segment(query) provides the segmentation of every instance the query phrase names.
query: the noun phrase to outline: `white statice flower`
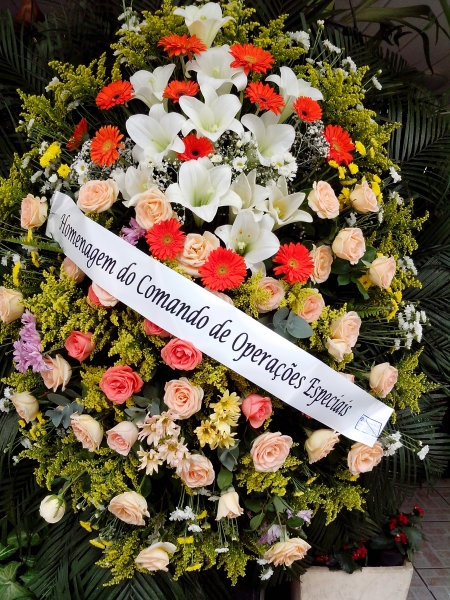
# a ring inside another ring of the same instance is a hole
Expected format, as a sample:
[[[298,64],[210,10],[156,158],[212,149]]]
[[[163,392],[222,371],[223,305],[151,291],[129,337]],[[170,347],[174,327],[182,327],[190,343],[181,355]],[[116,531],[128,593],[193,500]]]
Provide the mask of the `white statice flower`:
[[[314,59],[310,58],[306,58],[305,61],[309,64],[314,65],[315,63]]]
[[[331,52],[339,54],[342,52],[342,49],[334,45],[328,40],[324,40],[323,43],[324,47]]]
[[[380,437],[380,441],[383,447],[383,456],[390,456],[394,455],[397,450],[403,446],[401,439],[401,432],[398,431],[381,438]]]
[[[78,100],[74,100],[67,105],[66,110],[68,112],[70,112],[78,108],[79,104],[80,104]]]
[[[23,169],[27,168],[30,161],[31,160],[31,156],[25,156],[22,161],[21,165]]]
[[[424,460],[429,451],[429,447],[430,446],[426,445],[422,447],[422,448],[418,453],[417,451],[417,456],[418,456],[420,460]]]
[[[394,183],[401,181],[401,176],[397,170],[392,166],[389,169],[389,173]]]
[[[420,317],[423,323],[426,323],[427,321],[427,316],[425,311],[423,310],[421,310],[420,313]]]
[[[210,161],[214,164],[219,164],[223,162],[223,157],[219,154],[215,154],[210,157]]]
[[[59,83],[60,83],[60,81],[58,77],[53,77],[52,79],[45,88],[45,91],[48,92],[53,89],[53,86]]]
[[[200,533],[202,532],[202,528],[199,526],[195,524],[190,524],[188,527],[188,531],[195,533]]]
[[[350,72],[355,73],[357,72],[357,67],[355,63],[349,55],[348,57],[344,59],[341,61],[341,65],[345,68],[345,67],[349,68]]]
[[[14,465],[16,465],[20,462],[20,458],[17,456],[12,456],[12,461]]]
[[[4,255],[1,259],[1,264],[6,267],[8,264],[8,255]]]
[[[42,170],[39,170],[33,174],[30,178],[31,183],[34,183],[42,176],[43,172]]]
[[[67,100],[71,95],[71,94],[70,90],[64,89],[63,89],[60,94],[60,99],[63,101]]]
[[[224,553],[230,552],[228,547],[223,547],[221,548],[216,548],[214,551],[219,554]]]
[[[263,581],[270,579],[274,572],[272,568],[270,567],[269,567],[261,573],[260,578]]]
[[[401,339],[397,338],[394,341],[394,349],[395,351],[400,349],[401,345]]]
[[[304,31],[298,31],[294,32],[289,32],[286,34],[290,37],[291,43],[295,42],[296,44],[301,45],[307,52],[310,48],[310,37],[308,33]]]
[[[179,508],[176,509],[176,510],[170,513],[169,517],[169,521],[182,521],[186,519],[185,514],[183,510]]]
[[[56,173],[53,173],[49,178],[49,182],[53,184],[57,183],[58,181],[58,177]]]
[[[216,501],[220,500],[220,497],[215,495],[212,495],[207,499],[212,502],[216,502]]]
[[[349,227],[354,227],[354,226],[356,223],[357,219],[357,215],[355,212],[351,212],[348,217],[345,218],[346,222]]]
[[[256,559],[257,564],[261,566],[268,564],[268,560],[267,560],[263,558],[260,558]]]
[[[382,86],[376,77],[374,75],[371,80],[373,85],[376,89],[381,90],[382,88]]]
[[[30,438],[24,437],[20,440],[22,446],[26,449],[30,449],[32,446]]]
[[[21,258],[19,254],[15,253],[12,257],[12,262],[13,260],[14,265],[20,262]]]

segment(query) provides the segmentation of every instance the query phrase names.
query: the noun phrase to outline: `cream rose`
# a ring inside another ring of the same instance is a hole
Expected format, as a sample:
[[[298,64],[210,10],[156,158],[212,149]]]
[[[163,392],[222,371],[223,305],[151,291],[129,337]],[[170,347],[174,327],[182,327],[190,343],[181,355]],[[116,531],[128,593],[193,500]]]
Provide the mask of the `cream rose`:
[[[369,384],[371,388],[379,397],[384,398],[389,394],[397,382],[398,376],[398,371],[395,367],[391,366],[389,362],[385,362],[374,366],[371,370],[369,378]]]
[[[336,431],[328,429],[318,429],[309,436],[305,443],[305,448],[308,454],[309,462],[311,464],[316,462],[327,456],[339,440],[339,435]]]
[[[332,338],[346,341],[350,347],[354,347],[357,341],[361,324],[361,319],[355,311],[350,311],[338,319],[331,322],[331,330]]]
[[[49,357],[44,358],[44,362],[50,369],[41,371],[41,375],[44,381],[45,386],[49,389],[52,389],[54,393],[61,384],[63,392],[71,377],[72,371],[69,363],[59,354],[54,357],[55,358]]]
[[[27,423],[35,419],[39,411],[39,404],[36,398],[29,393],[30,392],[25,391],[20,393],[16,392],[11,397],[11,401],[20,417]]]
[[[52,524],[57,522],[61,520],[65,513],[66,505],[65,501],[61,497],[54,495],[47,495],[42,501],[40,505],[39,512],[41,517],[47,522]]]
[[[308,194],[308,205],[321,219],[331,219],[337,217],[339,214],[339,202],[332,187],[326,181],[321,181],[317,182],[314,182],[312,191]]]
[[[19,292],[12,289],[8,289],[2,286],[0,288],[0,320],[5,323],[10,323],[21,317],[25,309],[22,303],[23,299],[23,295]]]
[[[114,427],[106,432],[107,440],[107,445],[121,455],[126,456],[128,455],[133,445],[137,440],[139,432],[138,428],[131,421],[122,421]]]
[[[264,302],[257,304],[257,308],[260,313],[265,313],[269,312],[278,308],[285,295],[285,291],[283,286],[281,282],[274,278],[270,277],[265,277],[261,279],[258,285],[258,288],[270,293],[270,297]]]
[[[84,212],[100,213],[109,209],[114,204],[118,197],[119,189],[116,182],[112,178],[104,181],[92,180],[81,186],[78,197],[77,206]]]
[[[188,487],[193,488],[204,487],[214,482],[215,475],[212,463],[204,456],[199,454],[193,454],[187,456],[184,460],[180,462],[177,468],[177,473],[182,480]]]
[[[364,256],[366,249],[364,237],[360,228],[345,228],[340,230],[332,244],[332,249],[335,255],[342,259],[347,260],[352,264],[357,264],[360,259]]]
[[[236,518],[242,515],[244,511],[239,504],[239,495],[233,490],[231,490],[226,492],[221,495],[218,504],[216,520],[219,520],[223,518]]]
[[[366,180],[363,180],[361,184],[356,184],[349,197],[354,209],[361,213],[375,212],[379,212],[379,207],[375,193],[372,190]]]
[[[161,221],[172,218],[174,215],[170,204],[163,193],[157,187],[153,187],[141,193],[137,194],[130,199],[129,206],[135,206],[135,216],[136,220],[141,227],[148,230]]]
[[[173,554],[177,549],[175,545],[169,542],[155,542],[149,547],[141,551],[134,561],[142,568],[152,572],[160,570],[168,571],[168,565],[170,561],[169,554]]]
[[[116,306],[119,300],[113,296],[108,292],[92,281],[91,288],[99,302],[100,302],[101,306],[109,308]]]
[[[306,297],[303,302],[301,310],[296,313],[299,317],[305,319],[309,323],[311,323],[319,318],[325,305],[322,295],[317,290],[313,288],[310,295]]]
[[[48,204],[45,197],[40,198],[36,197],[29,193],[22,201],[21,208],[21,227],[25,229],[30,229],[41,226],[46,221],[48,212]]]
[[[254,465],[255,470],[259,472],[275,472],[283,465],[290,451],[293,441],[291,437],[286,435],[282,435],[281,432],[266,432],[256,438],[253,442],[250,452]]]
[[[168,381],[165,385],[164,402],[179,419],[187,419],[200,410],[204,393],[202,387],[192,386],[187,378],[183,377],[179,379]]]
[[[103,430],[101,426],[94,418],[89,415],[85,414],[80,415],[75,413],[71,415],[71,426],[74,434],[78,441],[82,443],[83,448],[87,449],[92,452],[100,447],[103,437]]]
[[[75,281],[77,284],[82,282],[85,278],[85,273],[70,259],[67,256],[62,263],[62,269],[66,276]]]
[[[144,516],[149,517],[149,514],[146,500],[143,496],[133,491],[122,493],[114,497],[109,503],[108,510],[118,518],[123,521],[129,524],[142,526],[145,525]]]
[[[206,231],[202,235],[195,233],[188,233],[185,239],[183,251],[177,257],[178,266],[182,268],[184,272],[195,278],[200,277],[198,269],[205,264],[212,250],[220,246],[220,241],[213,233]]]
[[[230,296],[221,292],[216,290],[212,290],[208,288],[204,288],[206,289],[212,294],[226,302],[228,304],[234,307],[234,303]]]
[[[392,257],[388,257],[382,256],[375,259],[371,264],[369,270],[369,278],[374,284],[383,289],[389,288],[396,271],[396,260]]]
[[[326,347],[328,352],[337,362],[341,362],[344,360],[344,356],[351,353],[351,348],[349,344],[346,340],[338,339],[327,338]]]
[[[279,542],[273,545],[264,555],[264,559],[276,566],[284,565],[289,567],[294,562],[303,558],[311,547],[306,541],[300,538],[292,538],[283,542]]]
[[[371,471],[374,467],[380,463],[383,456],[383,448],[380,442],[376,441],[373,447],[370,447],[358,442],[358,443],[353,444],[348,454],[347,460],[349,471],[354,475]]]
[[[354,383],[355,379],[355,376],[352,374],[350,374],[339,372],[338,371],[339,375],[340,375],[349,381],[353,383]]]
[[[317,247],[313,244],[313,249],[310,253],[314,263],[313,271],[311,275],[311,279],[316,285],[324,282],[329,278],[331,271],[331,267],[333,260],[332,252],[329,246],[325,245]]]

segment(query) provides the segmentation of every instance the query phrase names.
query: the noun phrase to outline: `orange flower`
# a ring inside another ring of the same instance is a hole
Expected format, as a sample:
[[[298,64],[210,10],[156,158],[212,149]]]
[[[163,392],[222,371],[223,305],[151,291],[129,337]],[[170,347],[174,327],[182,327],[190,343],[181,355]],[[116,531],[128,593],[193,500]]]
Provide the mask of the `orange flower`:
[[[97,95],[96,100],[96,104],[100,109],[105,110],[109,109],[115,106],[124,104],[134,97],[134,91],[130,82],[126,81],[115,81],[104,87]]]
[[[66,146],[69,151],[72,151],[78,148],[82,142],[84,137],[88,130],[88,124],[87,119],[83,117],[75,128],[73,133],[71,137],[68,141]]]
[[[199,91],[199,86],[196,82],[188,81],[190,82],[182,81],[173,81],[167,85],[163,93],[163,97],[171,99],[174,103],[178,103],[181,96],[187,95],[188,96],[195,96]]]
[[[270,110],[276,114],[280,114],[282,109],[284,106],[284,99],[272,89],[270,85],[259,82],[257,83],[250,83],[245,90],[245,97],[249,98],[250,102],[258,104],[258,110]]]
[[[169,57],[185,54],[187,55],[190,61],[192,58],[192,54],[199,54],[207,49],[207,46],[195,35],[189,37],[185,34],[181,36],[173,34],[161,38],[158,43],[158,46],[161,46],[167,52]]]
[[[177,158],[183,161],[196,160],[199,158],[205,157],[214,152],[214,147],[211,141],[204,137],[197,137],[196,134],[190,134],[183,139],[185,149],[183,153],[177,153]]]
[[[267,70],[271,68],[274,61],[274,59],[270,52],[265,51],[258,47],[253,46],[253,44],[235,44],[231,47],[230,52],[235,60],[230,65],[232,68],[243,67],[246,75],[251,71],[258,73],[266,73]]]
[[[174,259],[178,253],[182,251],[184,247],[184,240],[186,236],[180,229],[181,224],[176,218],[171,218],[160,222],[154,225],[151,229],[147,231],[146,240],[154,257],[161,260],[168,259]]]
[[[209,289],[222,291],[226,289],[239,287],[245,279],[247,270],[244,258],[231,249],[227,249],[219,247],[210,252],[207,262],[199,268],[199,272],[202,277],[202,284]]]
[[[338,125],[328,125],[324,131],[325,140],[329,143],[330,147],[327,155],[328,160],[334,160],[339,164],[343,164],[347,165],[353,160],[353,156],[348,152],[356,148],[355,147],[348,132]]]
[[[281,264],[273,269],[276,275],[284,274],[284,278],[288,283],[293,284],[297,282],[306,282],[310,276],[314,267],[314,263],[308,250],[305,246],[300,243],[291,243],[282,245],[273,260],[274,263],[279,263]]]
[[[318,102],[310,98],[306,97],[299,97],[293,104],[294,109],[300,119],[306,122],[312,122],[321,119],[322,115],[322,110]]]
[[[114,126],[109,125],[100,128],[94,137],[91,142],[90,156],[94,163],[101,167],[110,166],[116,162],[119,157],[118,149],[125,146],[119,142],[123,137],[118,128]]]

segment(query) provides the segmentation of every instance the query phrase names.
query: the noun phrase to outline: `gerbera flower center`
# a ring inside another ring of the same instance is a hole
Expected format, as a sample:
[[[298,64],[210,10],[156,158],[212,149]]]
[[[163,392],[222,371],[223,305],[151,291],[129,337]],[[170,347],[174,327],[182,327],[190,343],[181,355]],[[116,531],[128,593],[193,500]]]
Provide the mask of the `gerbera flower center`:
[[[297,268],[298,264],[298,261],[294,259],[290,259],[288,262],[288,265],[293,268]]]
[[[109,151],[112,145],[112,141],[111,140],[107,140],[102,146],[102,151],[105,152]]]
[[[169,234],[167,234],[162,237],[162,243],[166,245],[168,245],[172,243],[173,237]]]
[[[228,271],[228,267],[226,265],[222,264],[217,266],[217,274],[220,275],[226,275]]]
[[[245,55],[244,58],[245,61],[250,63],[254,63],[258,60],[257,59],[255,56],[251,55]]]

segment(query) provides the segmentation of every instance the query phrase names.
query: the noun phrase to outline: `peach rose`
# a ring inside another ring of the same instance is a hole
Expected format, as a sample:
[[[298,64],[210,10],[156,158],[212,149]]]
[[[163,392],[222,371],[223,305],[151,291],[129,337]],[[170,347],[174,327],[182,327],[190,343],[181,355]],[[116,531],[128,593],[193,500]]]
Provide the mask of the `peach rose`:
[[[329,246],[324,245],[317,247],[314,244],[311,252],[311,256],[314,262],[314,267],[311,275],[311,279],[314,283],[319,284],[324,282],[328,279],[331,272],[331,267],[333,260],[332,252]]]
[[[98,306],[106,308],[110,308],[116,306],[119,300],[110,294],[105,290],[93,282],[89,288],[88,293],[88,298],[91,303]]]
[[[77,413],[71,415],[71,426],[74,434],[78,441],[82,443],[83,448],[87,449],[91,452],[99,448],[100,445],[103,438],[103,430],[100,424],[92,417],[86,414],[75,414]]]
[[[109,511],[118,518],[128,524],[141,526],[145,525],[144,516],[149,517],[147,502],[143,496],[134,491],[130,491],[119,494],[110,501],[108,508]]]
[[[311,547],[306,541],[300,538],[292,538],[283,542],[279,542],[273,545],[264,555],[264,559],[276,566],[284,565],[289,567],[294,562],[303,558]]]
[[[302,310],[296,313],[300,317],[304,319],[309,323],[311,323],[319,318],[325,305],[322,295],[316,289],[312,288],[311,290],[311,294],[307,296],[303,302]]]
[[[220,241],[213,233],[206,231],[202,235],[195,233],[188,233],[185,239],[183,251],[177,257],[178,266],[182,268],[184,272],[195,278],[200,277],[198,269],[205,264],[209,256],[210,252],[220,246]]]
[[[374,467],[380,463],[383,456],[383,448],[380,442],[376,441],[373,447],[370,447],[359,442],[352,445],[347,458],[349,471],[354,475],[371,471]]]
[[[121,455],[126,456],[128,455],[133,445],[137,440],[139,431],[135,424],[129,421],[122,421],[114,427],[106,432],[107,440],[107,445]]]
[[[276,309],[280,306],[281,301],[285,298],[285,290],[281,282],[274,278],[270,277],[265,277],[258,283],[258,288],[270,293],[269,298],[264,302],[257,304],[257,308],[260,313],[266,313]]]
[[[387,362],[385,362],[374,366],[371,370],[369,378],[369,384],[371,388],[379,397],[384,398],[389,394],[397,382],[398,376],[398,370]]]
[[[44,362],[49,368],[48,370],[44,370],[40,373],[43,379],[45,385],[48,389],[52,389],[54,393],[61,384],[63,392],[71,377],[72,370],[69,364],[62,356],[58,354],[54,358],[50,357],[44,358]]]
[[[36,197],[29,193],[25,198],[22,199],[21,210],[21,227],[25,229],[30,229],[41,226],[46,221],[48,212],[48,204],[45,197],[40,198]]]
[[[354,383],[355,379],[355,376],[352,374],[350,374],[339,372],[338,371],[339,375],[340,375],[345,378],[349,381],[353,383]]]
[[[213,483],[215,476],[215,474],[212,463],[204,456],[199,454],[192,454],[187,456],[184,460],[180,461],[177,469],[177,473],[184,483],[191,488],[196,488],[205,487]]]
[[[392,257],[388,257],[382,256],[377,258],[371,263],[369,271],[369,278],[374,284],[383,289],[389,288],[396,271],[396,260]]]
[[[168,572],[168,565],[170,561],[169,554],[173,554],[177,549],[175,545],[169,542],[154,542],[151,546],[141,551],[134,561],[142,568],[152,572],[160,570]]]
[[[21,317],[25,309],[23,305],[22,306],[23,297],[22,293],[2,286],[0,288],[0,318],[2,322],[8,324]]]
[[[114,204],[118,197],[119,189],[116,182],[112,178],[104,181],[92,180],[81,186],[78,197],[77,206],[84,212],[100,213],[106,211]]]
[[[241,406],[241,410],[250,424],[254,429],[261,427],[264,422],[272,413],[272,404],[269,397],[263,397],[257,394],[251,394],[244,399]]]
[[[161,357],[167,365],[173,369],[186,370],[193,370],[202,362],[202,353],[195,348],[193,344],[187,341],[176,338],[173,338],[161,351]]]
[[[339,435],[336,431],[328,429],[318,429],[309,436],[305,443],[305,448],[308,454],[309,462],[311,464],[316,462],[327,456],[339,440]]]
[[[346,340],[338,339],[327,338],[326,346],[327,350],[332,357],[336,359],[336,361],[340,362],[344,360],[344,356],[351,353],[351,347]]]
[[[237,493],[233,489],[226,492],[221,495],[219,501],[217,510],[216,521],[217,521],[223,518],[237,518],[242,515],[244,511],[239,502],[239,497]]]
[[[336,256],[342,259],[347,260],[352,264],[357,264],[360,259],[362,258],[365,253],[366,249],[364,237],[360,228],[345,228],[340,230],[332,244],[332,249]]]
[[[256,438],[253,442],[250,452],[254,465],[255,470],[259,472],[276,472],[284,463],[290,451],[293,441],[291,437],[286,435],[282,435],[281,432],[266,432]]]
[[[153,187],[132,197],[128,205],[135,207],[135,217],[138,224],[143,228],[147,230],[152,228],[155,224],[173,217],[174,215],[170,204],[163,193],[157,187]]]
[[[314,182],[312,191],[308,194],[308,205],[321,219],[331,219],[337,217],[339,214],[339,202],[332,187],[326,181],[321,181],[317,182]]]
[[[172,334],[161,328],[152,322],[145,318],[144,323],[144,330],[147,335],[156,335],[163,338],[167,337],[171,337]]]
[[[93,334],[89,332],[85,333],[75,330],[74,329],[66,340],[64,345],[70,357],[74,358],[80,362],[84,361],[91,353],[95,347],[95,342],[92,342],[92,338]]]
[[[376,212],[380,211],[376,196],[369,185],[366,180],[363,180],[361,184],[356,184],[349,197],[354,209],[361,213]]]
[[[66,275],[66,276],[75,281],[75,283],[81,283],[85,277],[85,273],[70,259],[67,256],[62,263],[62,269]]]
[[[35,419],[39,411],[39,404],[36,398],[27,391],[19,393],[17,392],[11,396],[11,401],[15,408],[19,416],[27,423]]]
[[[182,377],[180,379],[168,381],[165,386],[164,402],[179,419],[187,419],[200,410],[204,393],[202,387],[192,386],[187,378]]]
[[[105,394],[108,399],[115,404],[122,404],[134,394],[138,392],[142,389],[144,382],[136,372],[134,372],[130,366],[122,365],[117,365],[107,369],[99,383],[99,387]]]
[[[234,306],[234,303],[230,296],[216,290],[211,290],[207,288],[204,288],[212,294],[221,299],[232,306]]]
[[[347,341],[350,347],[354,347],[357,341],[361,324],[361,319],[355,311],[350,311],[338,319],[331,322],[331,330],[332,338]]]

